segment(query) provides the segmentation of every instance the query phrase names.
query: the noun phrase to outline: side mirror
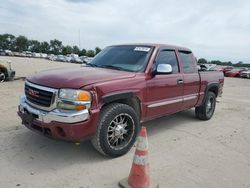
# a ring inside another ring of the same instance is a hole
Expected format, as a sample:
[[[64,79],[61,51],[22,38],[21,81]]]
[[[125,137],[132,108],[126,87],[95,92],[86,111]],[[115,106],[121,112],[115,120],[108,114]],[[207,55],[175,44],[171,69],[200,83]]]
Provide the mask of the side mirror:
[[[157,75],[170,74],[171,74],[173,70],[172,71],[172,66],[169,64],[158,64],[156,68],[156,70],[155,68],[152,72],[153,76]]]

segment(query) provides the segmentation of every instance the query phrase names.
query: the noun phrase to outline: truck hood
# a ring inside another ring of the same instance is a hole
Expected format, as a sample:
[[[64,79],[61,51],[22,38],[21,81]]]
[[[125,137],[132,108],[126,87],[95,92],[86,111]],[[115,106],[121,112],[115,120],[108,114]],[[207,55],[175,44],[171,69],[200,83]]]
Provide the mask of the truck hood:
[[[116,70],[110,69],[101,68],[89,67],[80,67],[78,68],[54,69],[53,70],[43,71],[36,74],[27,78],[27,80],[33,83],[40,85],[58,89],[61,88],[70,88],[77,89],[82,87],[88,85],[96,83],[108,81],[122,79],[131,78],[135,76],[135,73]]]

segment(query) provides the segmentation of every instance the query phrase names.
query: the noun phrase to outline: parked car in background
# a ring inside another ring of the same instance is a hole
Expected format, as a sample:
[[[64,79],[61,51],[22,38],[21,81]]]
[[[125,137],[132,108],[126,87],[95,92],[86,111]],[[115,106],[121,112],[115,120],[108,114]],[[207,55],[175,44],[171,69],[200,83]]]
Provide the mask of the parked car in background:
[[[87,63],[87,60],[85,60],[89,57],[85,56],[80,56],[79,58],[81,59],[83,63]]]
[[[225,73],[232,70],[233,69],[235,68],[232,66],[225,66],[227,67],[223,67],[223,72],[225,76]]]
[[[72,56],[71,62],[73,63],[77,63],[81,64],[83,62],[79,57],[77,54],[72,54],[71,58]]]
[[[58,55],[56,59],[56,61],[66,62],[66,60],[64,56],[65,55]]]
[[[10,50],[4,50],[6,56],[13,56],[13,52]]]
[[[85,60],[86,63],[90,63],[93,59],[93,57],[87,57]]]
[[[71,62],[72,58],[70,55],[66,55],[65,58],[66,62]]]
[[[45,53],[40,53],[40,57],[43,58],[47,58],[48,55]]]
[[[57,57],[56,55],[52,54],[51,54],[47,56],[47,59],[51,61],[56,61]]]
[[[212,71],[224,72],[223,71],[224,67],[220,66],[216,66],[210,69]],[[223,73],[223,74],[224,74],[225,73]]]
[[[214,68],[215,66],[216,68],[216,64],[202,64],[201,68],[204,69],[206,68],[206,70],[210,70]]]
[[[40,53],[32,53],[32,57],[36,58],[40,58],[40,56],[41,58]]]
[[[20,57],[26,57],[26,56],[25,52],[13,52],[13,56]]]
[[[234,69],[233,69],[229,71],[225,72],[224,76],[225,75],[227,77],[240,77],[242,71],[247,70],[246,68],[236,68]]]
[[[11,62],[10,61],[4,62],[6,61],[0,61],[0,82],[6,81],[9,80],[13,80],[15,76],[15,72],[16,71],[12,70],[11,66]]]
[[[32,52],[30,51],[24,51],[26,57],[32,57]]]
[[[250,70],[245,70],[241,72],[240,75],[241,78],[250,78]]]
[[[0,50],[0,56],[5,56],[5,51],[1,49]]]
[[[90,62],[93,58],[92,57],[84,56],[80,56],[80,58],[82,61],[82,63],[86,64]]]

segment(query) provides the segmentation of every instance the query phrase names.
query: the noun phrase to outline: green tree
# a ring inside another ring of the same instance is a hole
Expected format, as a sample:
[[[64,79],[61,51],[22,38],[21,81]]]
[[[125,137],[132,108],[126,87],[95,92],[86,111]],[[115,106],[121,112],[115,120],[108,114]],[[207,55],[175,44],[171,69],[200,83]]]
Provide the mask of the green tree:
[[[15,41],[15,45],[16,45],[15,47],[16,51],[21,52],[27,50],[28,50],[29,43],[28,39],[24,36],[21,35],[17,37]]]
[[[39,41],[35,40],[29,40],[29,45],[28,49],[32,52],[38,52],[36,53],[41,52],[41,43]]]
[[[241,61],[240,61],[234,65],[237,67],[242,67],[243,66],[243,62]]]
[[[15,41],[16,39],[14,35],[8,34],[2,34],[4,35],[0,35],[0,49],[9,50],[13,50],[14,52],[15,48]]]
[[[62,50],[62,42],[56,39],[52,40],[50,40],[50,49],[51,53],[55,54],[56,55],[60,54]]]
[[[204,64],[208,63],[206,59],[204,58],[200,58],[198,61],[199,64]]]
[[[71,46],[67,45],[68,46],[64,46],[62,49],[62,54],[65,55],[73,53],[73,48]]]
[[[94,57],[95,55],[95,51],[93,50],[88,50],[86,53],[87,56],[90,57]]]
[[[83,48],[80,52],[79,55],[82,56],[86,56],[87,50]]]
[[[45,42],[41,42],[40,47],[40,52],[49,54],[50,52],[50,46],[48,42],[44,41]]]
[[[78,46],[73,46],[73,53],[75,54],[79,54],[80,52],[80,48],[79,50]]]
[[[100,51],[101,53],[101,48],[97,47],[95,49],[95,55],[97,55]]]

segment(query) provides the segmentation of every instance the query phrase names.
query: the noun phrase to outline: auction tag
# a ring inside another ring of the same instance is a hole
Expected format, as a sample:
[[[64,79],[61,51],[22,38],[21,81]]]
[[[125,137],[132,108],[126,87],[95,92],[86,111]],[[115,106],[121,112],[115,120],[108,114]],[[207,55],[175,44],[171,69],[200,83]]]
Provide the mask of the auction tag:
[[[149,52],[150,50],[150,48],[148,47],[135,47],[134,51],[138,51]]]

